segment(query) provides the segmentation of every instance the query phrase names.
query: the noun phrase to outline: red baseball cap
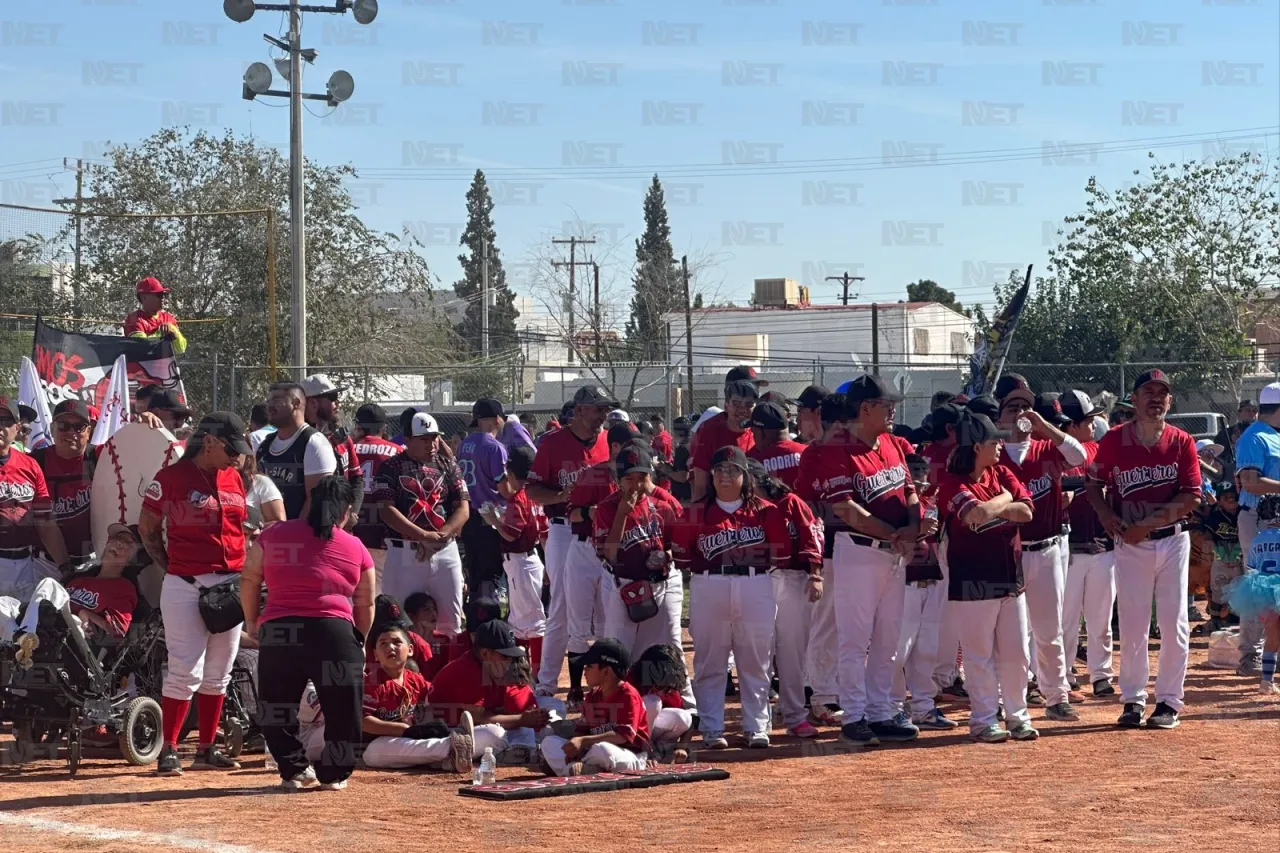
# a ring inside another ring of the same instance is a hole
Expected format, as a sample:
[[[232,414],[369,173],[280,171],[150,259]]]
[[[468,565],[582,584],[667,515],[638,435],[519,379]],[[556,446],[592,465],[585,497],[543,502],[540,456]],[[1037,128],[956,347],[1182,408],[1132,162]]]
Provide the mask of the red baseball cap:
[[[136,294],[166,294],[170,291],[156,277],[145,277],[137,283],[136,290]]]

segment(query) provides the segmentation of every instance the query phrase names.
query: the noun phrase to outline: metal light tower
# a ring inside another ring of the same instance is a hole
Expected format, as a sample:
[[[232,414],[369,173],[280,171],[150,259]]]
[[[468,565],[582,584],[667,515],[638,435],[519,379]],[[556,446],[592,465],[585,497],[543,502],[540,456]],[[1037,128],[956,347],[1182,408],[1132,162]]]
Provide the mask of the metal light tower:
[[[328,79],[325,95],[301,93],[302,61],[313,63],[317,56],[316,50],[302,48],[300,42],[301,16],[303,12],[343,14],[350,10],[358,25],[372,24],[378,13],[378,0],[335,0],[334,6],[304,5],[297,0],[284,3],[258,3],[253,0],[224,0],[224,13],[236,23],[248,22],[256,10],[289,12],[289,34],[288,43],[264,33],[265,40],[289,54],[288,63],[278,63],[278,68],[287,79],[288,90],[271,90],[272,69],[264,63],[253,63],[244,74],[242,98],[253,101],[259,95],[288,98],[290,107],[290,181],[291,265],[293,332],[291,360],[297,380],[303,378],[307,370],[306,266],[305,252],[305,200],[303,174],[302,124],[302,100],[321,100],[334,107],[350,98],[354,90],[354,79],[345,71],[337,71]]]

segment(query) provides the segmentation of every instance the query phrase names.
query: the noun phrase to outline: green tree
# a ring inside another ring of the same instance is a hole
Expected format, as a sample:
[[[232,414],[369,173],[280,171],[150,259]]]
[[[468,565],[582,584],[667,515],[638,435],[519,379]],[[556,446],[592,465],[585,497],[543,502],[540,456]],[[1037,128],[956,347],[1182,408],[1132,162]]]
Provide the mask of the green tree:
[[[218,319],[184,328],[190,346],[183,359],[189,393],[203,406],[212,377],[193,383],[191,376],[217,357],[223,365],[268,363],[267,223],[264,215],[178,217],[171,214],[262,209],[274,210],[279,357],[283,365],[290,349],[289,167],[280,153],[250,137],[166,128],[135,144],[111,147],[105,165],[92,167],[86,194],[98,200],[83,224],[84,280],[79,283],[84,316],[123,317],[135,307],[134,282],[153,274],[171,288],[170,309],[182,320]],[[322,166],[308,160],[304,168],[307,209],[308,364],[424,364],[452,360],[448,326],[430,307],[431,283],[427,265],[412,239],[370,230],[360,219],[343,181],[358,175],[352,166]],[[254,399],[267,376],[255,374],[241,399]],[[167,214],[156,218],[131,217],[126,214]]]
[[[492,215],[494,204],[483,171],[477,170],[466,196],[467,223],[459,243],[467,250],[458,256],[464,276],[453,284],[455,294],[467,302],[466,315],[457,330],[469,354],[477,358],[483,351],[482,328],[482,243],[487,240],[489,248],[489,282],[491,303],[489,318],[491,356],[518,349],[516,322],[519,313],[514,306],[515,294],[507,285],[499,250],[496,245],[496,235]]]
[[[906,289],[909,302],[935,302],[945,306],[957,312],[970,316],[970,312],[966,311],[956,297],[955,293],[942,287],[936,281],[924,279],[907,285]]]
[[[644,200],[645,231],[636,242],[636,264],[633,278],[634,288],[630,317],[626,325],[626,336],[634,357],[646,361],[665,361],[669,354],[665,314],[684,307],[681,275],[671,243],[671,231],[661,182],[655,173]]]

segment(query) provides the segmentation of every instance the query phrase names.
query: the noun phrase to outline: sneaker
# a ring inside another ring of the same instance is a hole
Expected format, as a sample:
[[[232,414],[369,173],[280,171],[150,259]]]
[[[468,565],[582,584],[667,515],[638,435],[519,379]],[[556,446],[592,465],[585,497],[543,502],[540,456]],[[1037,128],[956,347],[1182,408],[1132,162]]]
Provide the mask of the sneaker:
[[[1142,716],[1143,708],[1141,704],[1129,702],[1131,703],[1125,703],[1123,712],[1118,719],[1116,725],[1121,728],[1140,728],[1143,724],[1143,720]]]
[[[901,715],[889,720],[869,722],[868,727],[880,742],[910,742],[919,737],[919,729],[904,716]]]
[[[1062,702],[1047,707],[1045,711],[1045,719],[1055,721],[1078,721],[1080,718],[1079,714],[1068,702]]]
[[[1178,712],[1165,702],[1159,702],[1150,716],[1147,720],[1147,727],[1158,729],[1171,729],[1177,727],[1180,721],[1178,717]]]
[[[1026,702],[1028,706],[1042,706],[1046,705],[1046,699],[1038,686],[1034,681],[1028,684],[1026,695]]]
[[[1196,623],[1205,622],[1206,618],[1196,606],[1190,606],[1188,612],[1188,618],[1189,622]]]
[[[1002,726],[994,724],[981,729],[971,732],[971,739],[977,742],[988,743],[1002,743],[1008,738],[1009,734]]]
[[[962,682],[958,678],[954,683],[943,688],[939,693],[939,697],[954,702],[967,703],[969,700],[969,695]]]
[[[498,754],[498,765],[508,767],[524,767],[534,763],[535,751],[533,747],[518,744],[508,746]]]
[[[190,768],[194,770],[240,770],[240,764],[236,761],[223,753],[213,746],[197,751],[196,757]]]
[[[840,740],[846,743],[863,746],[877,746],[881,743],[878,737],[863,718],[856,722],[843,725],[840,732]]]
[[[278,787],[282,790],[291,792],[298,791],[315,787],[319,784],[314,769],[309,766],[304,770],[290,778],[281,781]]]
[[[1276,685],[1273,681],[1261,681],[1259,691],[1260,695],[1269,696],[1280,695],[1280,685]]]
[[[709,732],[702,735],[703,744],[704,748],[712,750],[723,750],[728,748],[728,742],[722,733]]]
[[[1241,658],[1236,670],[1236,674],[1242,676],[1251,676],[1258,675],[1261,671],[1260,659],[1256,657],[1250,656]]]
[[[770,744],[769,735],[763,732],[750,732],[746,734],[746,747],[750,749],[761,749],[768,748]]]
[[[806,719],[799,724],[788,728],[787,731],[788,735],[803,739],[809,739],[819,736],[819,730]]]
[[[948,730],[956,728],[959,724],[955,721],[947,718],[939,709],[935,708],[920,717],[913,718],[912,722],[920,729],[937,730]]]
[[[1083,693],[1075,689],[1071,689],[1068,693],[1067,701],[1074,705],[1083,703],[1086,698]]]
[[[565,777],[578,777],[587,775],[587,771],[584,763],[580,761],[575,761],[568,764],[566,767]]]
[[[463,711],[460,717],[460,724],[457,730],[450,735],[450,756],[446,763],[447,768],[458,774],[470,773],[474,754],[474,727],[472,718],[469,712]]]
[[[1011,727],[1008,731],[1008,736],[1013,739],[1019,741],[1027,741],[1039,739],[1039,732],[1028,722],[1024,722]]]
[[[837,705],[825,704],[810,708],[809,717],[809,722],[816,726],[829,726],[833,727],[842,725],[842,712]]]
[[[1092,688],[1094,697],[1097,698],[1112,697],[1116,695],[1116,689],[1111,683],[1109,679],[1099,679],[1093,682]]]
[[[158,758],[156,772],[160,776],[180,776],[183,772],[182,764],[175,748],[170,746],[165,746],[162,750]]]
[[[317,786],[317,790],[324,791],[337,791],[346,790],[349,781],[344,779],[339,781],[327,783],[321,783]]]

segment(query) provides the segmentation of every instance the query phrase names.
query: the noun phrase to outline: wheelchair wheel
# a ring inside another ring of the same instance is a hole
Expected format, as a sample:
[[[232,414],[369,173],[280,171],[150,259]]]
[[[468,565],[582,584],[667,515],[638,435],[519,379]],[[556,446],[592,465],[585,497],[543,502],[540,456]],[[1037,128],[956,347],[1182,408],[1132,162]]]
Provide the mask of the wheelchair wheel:
[[[225,732],[227,751],[227,755],[232,758],[236,758],[241,755],[244,747],[245,739],[245,728],[238,720],[227,720],[225,723]]]
[[[162,714],[160,705],[151,697],[139,696],[132,699],[126,706],[120,721],[118,741],[121,753],[130,764],[137,766],[149,765],[156,761],[163,745],[162,730]]]
[[[81,760],[81,747],[79,731],[75,730],[70,735],[67,742],[67,755],[69,774],[72,778],[76,776]]]
[[[23,764],[34,759],[34,747],[36,740],[31,721],[23,721],[16,724],[13,731],[14,739],[10,754],[15,764]]]

